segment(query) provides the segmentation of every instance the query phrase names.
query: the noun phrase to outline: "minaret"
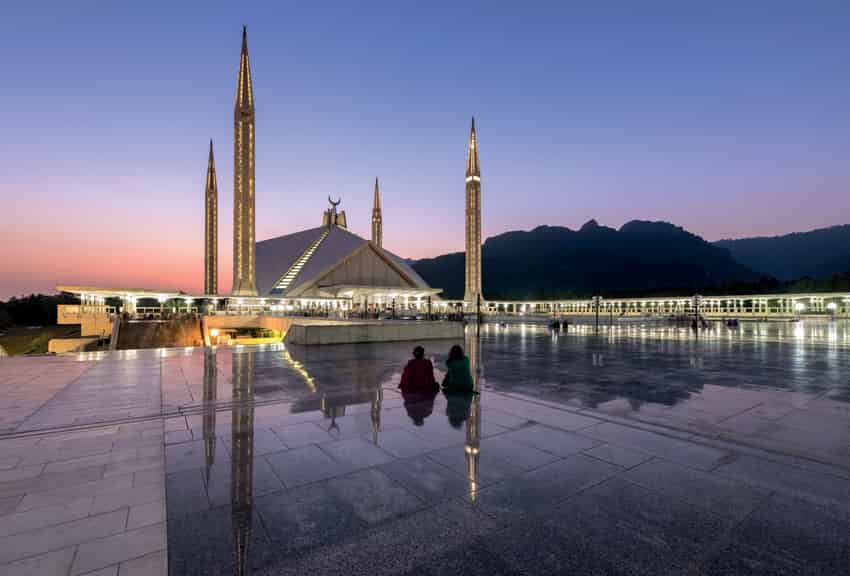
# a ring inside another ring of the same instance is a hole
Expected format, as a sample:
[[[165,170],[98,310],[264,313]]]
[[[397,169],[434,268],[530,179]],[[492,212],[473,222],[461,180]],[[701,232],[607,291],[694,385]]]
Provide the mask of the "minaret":
[[[233,283],[232,296],[256,296],[255,268],[255,114],[250,65],[248,53],[246,29],[243,25],[242,44],[235,105],[234,126],[234,208],[233,231]]]
[[[379,189],[378,179],[376,176],[375,183],[372,216],[372,242],[379,247],[382,247],[382,218]]]
[[[217,213],[218,199],[217,180],[215,168],[212,138],[210,144],[205,191],[205,260],[204,295],[216,295],[218,291],[217,281],[218,277],[217,264],[218,260],[217,247],[217,227],[218,217]]]
[[[465,236],[465,289],[464,300],[466,304],[474,309],[481,293],[481,188],[479,158],[474,118],[473,116],[468,149],[468,154],[466,170],[466,213]]]

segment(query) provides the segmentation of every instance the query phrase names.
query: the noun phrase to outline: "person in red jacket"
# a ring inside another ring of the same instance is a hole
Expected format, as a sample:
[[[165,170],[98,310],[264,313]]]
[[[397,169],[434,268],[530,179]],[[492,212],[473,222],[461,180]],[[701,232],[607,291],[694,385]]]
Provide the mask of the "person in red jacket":
[[[413,351],[414,358],[410,360],[404,368],[399,387],[403,392],[424,393],[435,393],[439,390],[439,386],[435,379],[433,367],[431,361],[424,358],[425,349],[421,346],[416,346]]]

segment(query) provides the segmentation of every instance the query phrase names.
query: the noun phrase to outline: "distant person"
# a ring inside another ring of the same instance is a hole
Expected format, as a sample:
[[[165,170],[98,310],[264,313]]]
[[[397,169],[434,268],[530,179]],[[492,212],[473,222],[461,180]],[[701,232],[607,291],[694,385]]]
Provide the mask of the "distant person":
[[[402,395],[404,400],[404,406],[408,415],[415,426],[423,426],[425,418],[432,414],[437,391],[435,390],[430,392],[408,392],[402,391]]]
[[[446,394],[474,394],[474,382],[471,372],[469,359],[464,353],[462,348],[458,345],[454,345],[450,350],[446,364],[448,369],[442,384],[443,390]]]
[[[439,386],[434,376],[434,371],[432,362],[424,357],[425,352],[423,346],[416,346],[413,351],[413,358],[408,362],[403,371],[399,387],[403,392],[420,393],[435,393],[439,390]]]

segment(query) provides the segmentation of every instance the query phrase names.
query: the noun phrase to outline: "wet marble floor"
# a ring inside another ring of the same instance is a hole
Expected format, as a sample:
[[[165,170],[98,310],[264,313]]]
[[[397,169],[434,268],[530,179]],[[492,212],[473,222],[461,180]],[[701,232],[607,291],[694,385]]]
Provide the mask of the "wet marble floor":
[[[209,350],[187,349],[37,358],[5,358],[0,361],[0,574],[446,574],[840,574],[850,565],[850,440],[848,346],[842,325],[748,325],[742,332],[692,335],[687,329],[636,323],[595,331],[585,325],[555,336],[538,325],[487,326],[465,341],[482,394],[469,398],[403,397],[395,387],[410,347],[402,344],[305,348],[273,346]],[[427,344],[438,369],[451,342]]]

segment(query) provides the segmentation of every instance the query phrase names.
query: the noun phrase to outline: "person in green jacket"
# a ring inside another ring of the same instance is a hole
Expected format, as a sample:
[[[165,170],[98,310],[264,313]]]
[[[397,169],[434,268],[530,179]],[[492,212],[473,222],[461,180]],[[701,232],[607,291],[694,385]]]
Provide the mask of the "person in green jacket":
[[[450,350],[447,362],[447,371],[442,384],[443,392],[449,394],[475,394],[474,383],[470,367],[470,362],[468,357],[464,355],[463,349],[458,345],[454,345]]]

